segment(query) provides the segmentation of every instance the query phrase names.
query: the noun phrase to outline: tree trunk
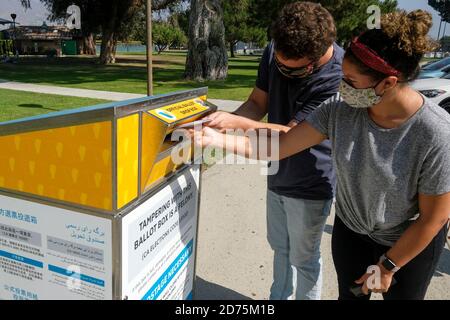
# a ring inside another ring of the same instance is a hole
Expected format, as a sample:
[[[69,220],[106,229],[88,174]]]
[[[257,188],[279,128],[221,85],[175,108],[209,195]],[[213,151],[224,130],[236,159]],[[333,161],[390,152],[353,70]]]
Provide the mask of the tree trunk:
[[[89,34],[83,36],[82,44],[82,48],[81,52],[82,54],[91,55],[96,55],[96,44],[95,42],[93,33],[89,33]]]
[[[231,58],[235,58],[234,42],[230,42],[230,52]]]
[[[227,49],[225,41],[225,30],[223,22],[223,14],[221,4],[221,0],[191,0],[191,7],[188,52],[186,63],[185,78],[199,81],[206,80],[220,80],[227,78],[228,66],[228,62]]]
[[[103,34],[101,46],[100,61],[101,64],[114,64],[115,62],[116,50],[117,41],[115,38],[115,33],[112,31],[108,30]]]
[[[111,13],[109,17],[106,22],[102,26],[102,38],[100,58],[100,64],[111,64],[115,63],[117,41],[115,32],[116,30],[116,26],[118,9],[118,5],[116,1],[111,1]]]

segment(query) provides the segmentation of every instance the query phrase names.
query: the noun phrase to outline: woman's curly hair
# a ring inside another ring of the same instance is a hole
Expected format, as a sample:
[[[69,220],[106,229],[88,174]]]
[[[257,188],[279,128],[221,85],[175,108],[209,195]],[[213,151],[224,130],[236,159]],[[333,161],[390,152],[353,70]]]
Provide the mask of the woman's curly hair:
[[[359,36],[359,41],[367,46],[375,52],[392,66],[402,73],[402,77],[407,81],[415,79],[420,71],[420,63],[425,53],[433,50],[436,44],[428,35],[431,28],[433,19],[431,14],[422,10],[416,10],[409,13],[403,10],[385,14],[381,17],[381,29],[375,29],[367,31]],[[363,65],[353,54],[351,50],[347,50],[346,57],[358,65],[362,73],[369,74],[375,79],[381,80],[386,76]]]
[[[278,18],[273,24],[271,34],[275,44],[275,50],[281,54],[285,59],[295,59],[308,58],[313,61],[319,60],[327,51],[331,45],[335,42],[337,34],[336,27],[332,15],[323,7],[319,4],[310,2],[295,2],[284,6]]]

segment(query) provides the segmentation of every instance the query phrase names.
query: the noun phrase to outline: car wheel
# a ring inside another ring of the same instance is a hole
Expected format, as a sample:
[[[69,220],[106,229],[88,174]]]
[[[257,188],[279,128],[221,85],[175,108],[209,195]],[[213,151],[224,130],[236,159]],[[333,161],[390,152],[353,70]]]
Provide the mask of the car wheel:
[[[448,101],[446,102],[440,106],[443,108],[449,113],[450,113],[450,101]]]

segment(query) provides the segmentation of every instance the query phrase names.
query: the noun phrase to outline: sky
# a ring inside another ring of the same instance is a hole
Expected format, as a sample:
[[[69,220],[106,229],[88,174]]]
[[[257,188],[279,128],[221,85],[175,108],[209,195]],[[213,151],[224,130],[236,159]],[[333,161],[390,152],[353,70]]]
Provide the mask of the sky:
[[[31,9],[25,10],[20,4],[20,0],[0,0],[0,18],[10,19],[10,14],[14,12],[17,14],[17,21],[23,25],[42,25],[43,21],[47,20],[49,13],[40,1],[41,0],[31,0]],[[438,13],[429,6],[427,0],[398,0],[399,7],[408,11],[416,9],[425,9],[433,14],[434,25],[430,33],[430,37],[436,38],[438,33],[440,19]],[[446,35],[450,35],[450,24],[447,25]],[[51,25],[52,23],[47,21],[47,24]]]

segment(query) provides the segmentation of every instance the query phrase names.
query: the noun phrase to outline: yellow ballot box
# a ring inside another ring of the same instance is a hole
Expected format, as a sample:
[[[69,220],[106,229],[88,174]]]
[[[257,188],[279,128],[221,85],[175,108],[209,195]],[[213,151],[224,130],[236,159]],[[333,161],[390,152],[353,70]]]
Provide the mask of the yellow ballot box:
[[[195,163],[191,147],[181,149],[182,142],[171,135],[177,127],[196,121],[217,110],[207,99],[207,88],[78,109],[0,123],[0,245],[0,299],[192,299],[195,264],[201,167]]]

